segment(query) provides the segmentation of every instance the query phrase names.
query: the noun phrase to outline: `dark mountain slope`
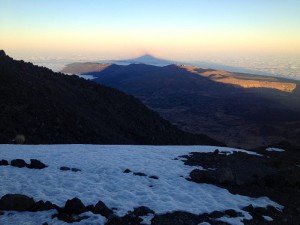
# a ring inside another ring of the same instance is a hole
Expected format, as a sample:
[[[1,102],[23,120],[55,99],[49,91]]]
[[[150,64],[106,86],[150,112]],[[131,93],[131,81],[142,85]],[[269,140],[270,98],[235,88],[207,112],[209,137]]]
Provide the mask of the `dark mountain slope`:
[[[163,119],[156,113],[148,109],[138,100],[117,90],[99,85],[74,76],[69,76],[59,73],[55,73],[48,69],[36,66],[32,64],[14,60],[1,51],[0,61],[0,143],[8,143],[18,134],[24,134],[26,138],[26,143],[40,144],[45,143],[88,143],[119,144],[210,144],[215,145],[220,144],[204,135],[195,135],[183,132]]]
[[[187,131],[197,133],[205,133],[230,145],[247,148],[260,146],[284,140],[299,145],[300,127],[300,105],[299,82],[276,78],[242,74],[235,74],[224,71],[194,69],[173,65],[159,67],[142,64],[133,64],[126,66],[113,65],[100,72],[89,73],[97,77],[94,81],[112,87],[117,88],[140,99],[148,106],[159,113],[165,118]]]

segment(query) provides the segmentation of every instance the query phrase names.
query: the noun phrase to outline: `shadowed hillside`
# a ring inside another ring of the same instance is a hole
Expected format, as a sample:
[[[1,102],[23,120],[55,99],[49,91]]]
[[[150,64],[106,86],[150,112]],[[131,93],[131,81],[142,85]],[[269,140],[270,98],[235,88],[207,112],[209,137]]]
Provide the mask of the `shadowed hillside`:
[[[221,144],[204,135],[196,135],[183,132],[163,119],[156,113],[148,109],[138,100],[117,90],[99,85],[74,76],[69,76],[59,73],[55,73],[48,69],[36,66],[32,64],[14,60],[1,51],[0,58],[0,143],[9,143],[18,134],[26,135],[26,143],[40,144],[45,143],[93,143],[116,144],[213,144]]]
[[[162,67],[140,64],[133,64],[127,66],[113,65],[100,72],[88,73],[96,77],[93,81],[112,87],[117,88],[140,99],[148,106],[159,113],[174,124],[187,131],[197,133],[205,133],[230,145],[241,147],[255,147],[285,140],[299,145],[300,127],[300,104],[299,81],[245,74],[239,74],[216,70],[195,68],[173,65]]]

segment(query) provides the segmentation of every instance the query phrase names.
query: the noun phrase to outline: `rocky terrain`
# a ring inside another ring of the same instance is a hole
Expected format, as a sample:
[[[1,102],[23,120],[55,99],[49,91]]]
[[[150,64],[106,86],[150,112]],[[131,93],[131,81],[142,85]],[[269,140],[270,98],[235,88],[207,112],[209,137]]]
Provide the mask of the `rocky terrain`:
[[[1,51],[0,58],[0,143],[17,143],[17,135],[21,136],[22,142],[36,144],[49,143],[92,143],[121,144],[214,144],[222,144],[204,135],[196,135],[184,132],[163,119],[156,113],[146,107],[138,100],[115,89],[106,87],[74,76],[67,76],[61,73],[55,73],[47,68],[35,66],[30,63],[14,60]]]
[[[225,71],[209,69],[205,70],[197,67],[187,66],[180,66],[183,68],[193,73],[206,77],[214,81],[219,82],[226,84],[230,84],[241,87],[246,88],[262,88],[273,89],[285,92],[293,92],[297,86],[297,82],[290,80],[279,79],[274,77],[270,77],[254,75],[250,74],[251,75],[235,73]]]
[[[256,210],[248,206],[246,210],[255,218],[251,221],[243,221],[247,224],[297,224],[300,219],[300,148],[284,143],[279,143],[277,148],[262,147],[254,150],[262,156],[251,155],[239,152],[229,155],[218,150],[213,153],[192,153],[187,156],[183,156],[186,165],[195,166],[200,166],[206,170],[194,169],[190,174],[189,181],[199,183],[210,183],[228,189],[231,193],[244,195],[248,195],[255,197],[266,196],[284,206],[282,213],[277,212],[271,209],[264,210],[264,209]],[[267,213],[275,220],[271,223],[267,221],[262,216]],[[285,151],[280,151],[283,146]]]
[[[281,141],[287,141],[299,146],[300,126],[300,95],[299,82],[285,79],[247,74],[241,74],[191,67],[172,65],[160,67],[142,64],[132,64],[127,66],[112,65],[101,71],[88,73],[95,77],[95,82],[119,89],[140,99],[146,105],[177,126],[186,131],[196,133],[204,133],[231,146],[250,148],[267,145]]]

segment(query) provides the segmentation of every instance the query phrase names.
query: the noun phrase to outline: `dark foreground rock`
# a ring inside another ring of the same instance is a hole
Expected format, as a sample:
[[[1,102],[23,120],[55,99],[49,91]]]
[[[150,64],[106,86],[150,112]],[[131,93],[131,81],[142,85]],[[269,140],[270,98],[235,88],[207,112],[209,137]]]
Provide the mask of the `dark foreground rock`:
[[[87,211],[85,206],[81,201],[81,200],[77,198],[72,198],[74,199],[68,200],[67,201],[64,208],[63,207],[63,212],[70,214],[80,214]]]
[[[109,219],[105,225],[141,225],[142,219],[140,217],[136,216],[133,214],[128,214],[122,217],[119,217],[115,216]]]
[[[35,201],[31,198],[27,196],[19,194],[5,194],[0,200],[0,210],[5,210],[24,211],[29,211],[34,207],[35,203]]]
[[[31,211],[35,212],[40,211],[46,211],[54,209],[58,210],[60,208],[57,205],[53,204],[49,201],[47,201],[45,202],[41,200],[37,202],[33,205],[35,206],[32,206]]]
[[[6,160],[0,160],[0,166],[5,166],[9,165],[8,161]]]
[[[68,171],[72,169],[71,168],[64,166],[60,167],[60,170],[64,171]]]
[[[235,178],[231,169],[229,168],[220,168],[215,171],[213,170],[201,170],[197,169],[193,170],[190,174],[191,180],[198,183],[202,183],[219,184],[224,184],[229,183],[227,184],[233,183],[235,182]]]
[[[21,168],[28,166],[28,164],[22,159],[15,159],[11,161],[11,166]]]
[[[54,218],[58,218],[56,219],[69,223],[80,222],[82,220],[89,218],[88,216],[82,216],[75,214],[61,213],[56,214],[52,215],[52,219]]]
[[[149,208],[145,206],[141,206],[136,208],[135,208],[133,212],[134,215],[139,216],[145,216],[149,214],[155,214],[155,212]]]
[[[82,169],[75,168],[71,168],[71,171],[76,172],[80,172],[81,170]]]
[[[30,165],[29,163],[28,168],[33,169],[43,169],[47,167],[47,165],[46,165],[40,161],[36,159],[30,159]]]
[[[122,172],[125,173],[130,173],[133,172],[129,169],[126,169]]]
[[[102,201],[98,201],[98,203],[97,203],[92,211],[92,212],[96,214],[100,214],[105,217],[107,218],[114,213],[113,212],[113,211],[106,206]]]
[[[203,167],[205,170],[196,169],[191,172],[189,180],[198,183],[210,183],[228,189],[231,193],[244,195],[254,197],[259,197],[266,196],[285,207],[281,213],[274,209],[267,211],[273,219],[272,224],[297,224],[300,220],[300,149],[290,147],[284,152],[268,152],[263,149],[258,150],[261,156],[247,154],[240,152],[236,152],[232,154],[227,154],[217,151],[214,153],[193,153],[188,156],[184,156],[186,165]],[[255,216],[253,220],[244,222],[246,224],[270,224],[270,221],[266,221],[261,214],[261,217]],[[252,210],[250,214],[256,212],[256,210]]]
[[[198,225],[205,222],[211,225],[228,225],[228,223],[223,222],[215,220],[216,219],[226,215],[224,212],[217,212],[217,211],[210,214],[204,213],[206,214],[196,215],[191,213],[179,211],[175,211],[177,212],[168,213],[161,215],[157,215],[152,219],[151,224],[152,225]]]

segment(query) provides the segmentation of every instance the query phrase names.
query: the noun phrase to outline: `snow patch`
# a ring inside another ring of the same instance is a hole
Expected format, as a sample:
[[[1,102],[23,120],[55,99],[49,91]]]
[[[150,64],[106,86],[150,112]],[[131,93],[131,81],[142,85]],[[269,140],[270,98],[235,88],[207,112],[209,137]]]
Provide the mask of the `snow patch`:
[[[183,177],[188,177],[193,168],[184,164],[181,160],[172,160],[181,155],[186,155],[192,152],[212,152],[217,148],[221,151],[231,152],[240,151],[253,154],[244,150],[239,150],[230,148],[209,146],[141,146],[119,145],[0,145],[0,158],[9,160],[20,158],[28,162],[33,158],[40,160],[49,167],[41,170],[36,170],[6,166],[0,167],[0,197],[9,193],[15,193],[24,194],[38,200],[48,200],[62,207],[67,200],[76,197],[80,198],[85,205],[96,204],[100,199],[110,208],[116,208],[116,214],[122,216],[137,207],[142,206],[148,207],[159,214],[175,211],[185,211],[196,214],[209,213],[216,210],[221,211],[232,209],[239,211],[244,207],[251,204],[255,207],[264,207],[271,205],[278,208],[283,208],[266,197],[256,198],[231,194],[228,190],[209,184],[199,184],[188,181]],[[135,176],[131,173],[122,173],[127,168],[133,171],[158,176],[158,180],[147,177]],[[76,173],[58,170],[62,166],[75,167],[83,170]],[[15,214],[16,219],[23,216],[29,218],[30,213]],[[33,217],[47,217],[49,212],[42,212]],[[42,219],[36,218],[38,225]],[[8,218],[4,215],[1,220]],[[21,224],[17,222],[10,224]]]
[[[268,216],[263,216],[264,219],[269,222],[273,221],[274,220],[270,217]]]
[[[274,147],[270,147],[265,149],[267,150],[265,151],[271,151],[280,152],[284,152],[285,150],[278,148]]]
[[[144,220],[143,221],[142,223],[146,225],[151,225],[151,221],[154,217],[154,215],[153,214],[149,214],[149,215],[139,217]]]

